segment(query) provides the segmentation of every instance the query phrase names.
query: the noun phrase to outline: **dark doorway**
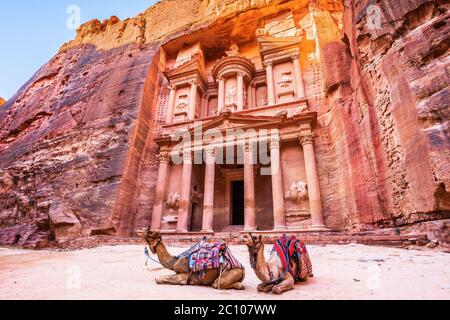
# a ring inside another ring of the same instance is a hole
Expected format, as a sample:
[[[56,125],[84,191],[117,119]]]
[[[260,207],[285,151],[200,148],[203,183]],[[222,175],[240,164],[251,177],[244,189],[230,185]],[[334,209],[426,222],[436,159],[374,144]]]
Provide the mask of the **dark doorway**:
[[[239,226],[243,226],[245,222],[244,221],[244,182],[242,181],[234,181],[236,182],[232,182],[232,211],[233,209],[232,216],[232,225]]]
[[[200,209],[200,207],[197,203],[193,203],[192,206],[191,220],[190,229],[191,232],[197,232],[201,231],[202,227],[202,220],[203,218],[202,213]]]

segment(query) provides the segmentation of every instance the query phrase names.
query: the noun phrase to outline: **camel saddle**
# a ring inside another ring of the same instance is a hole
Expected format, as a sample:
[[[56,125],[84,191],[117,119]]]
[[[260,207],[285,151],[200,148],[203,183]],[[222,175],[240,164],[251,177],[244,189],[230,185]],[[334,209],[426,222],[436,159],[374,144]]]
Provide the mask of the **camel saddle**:
[[[211,269],[216,269],[220,267],[227,269],[243,268],[243,266],[232,254],[226,242],[222,241],[222,242],[209,243],[202,241],[177,257],[185,257],[189,259],[189,267],[192,272],[198,272],[203,273]]]
[[[300,281],[304,281],[313,276],[312,264],[305,244],[294,236],[290,237],[290,238],[285,235],[284,234],[275,244],[272,252],[277,252],[281,260],[283,265],[283,269],[291,274],[295,280]],[[297,263],[298,269],[296,275],[294,272],[294,267]]]

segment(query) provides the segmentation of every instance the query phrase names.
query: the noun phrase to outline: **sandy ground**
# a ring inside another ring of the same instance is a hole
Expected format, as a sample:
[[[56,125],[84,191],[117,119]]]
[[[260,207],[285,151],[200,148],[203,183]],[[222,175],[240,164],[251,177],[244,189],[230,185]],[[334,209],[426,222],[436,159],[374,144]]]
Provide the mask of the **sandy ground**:
[[[269,294],[258,294],[256,290],[258,280],[249,266],[247,250],[240,246],[232,247],[233,253],[244,263],[247,271],[245,291],[219,291],[206,287],[159,286],[155,284],[154,279],[156,275],[170,275],[171,271],[163,270],[158,264],[151,262],[145,267],[144,246],[129,246],[107,247],[71,252],[43,251],[38,252],[7,249],[0,249],[0,299],[165,299],[225,300],[240,299],[292,299],[296,300],[311,299],[450,299],[450,254],[431,251],[424,251],[354,245],[344,246],[309,246],[315,277],[306,283],[298,284],[294,290],[279,297]],[[169,248],[173,254],[181,253],[186,248]]]

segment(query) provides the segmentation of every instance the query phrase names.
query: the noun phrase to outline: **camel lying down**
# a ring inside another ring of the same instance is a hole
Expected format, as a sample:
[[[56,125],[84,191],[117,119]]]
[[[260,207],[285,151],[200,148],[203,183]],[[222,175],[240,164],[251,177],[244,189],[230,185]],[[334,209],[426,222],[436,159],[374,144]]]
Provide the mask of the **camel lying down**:
[[[175,257],[168,252],[166,246],[163,244],[160,232],[154,232],[149,229],[143,229],[138,232],[139,236],[145,239],[152,253],[157,255],[162,266],[175,272],[175,275],[167,276],[161,276],[156,278],[156,284],[179,285],[200,285],[211,286],[215,289],[222,290],[227,290],[231,289],[240,290],[246,289],[242,283],[245,277],[245,268],[222,269],[222,273],[220,269],[221,268],[211,269],[202,274],[198,272],[191,272],[189,265],[189,259],[186,257]]]
[[[290,238],[283,236],[277,243],[281,244],[279,253],[275,249],[266,262],[264,254],[264,245],[262,236],[259,237],[249,234],[244,236],[239,240],[248,247],[251,265],[256,275],[262,282],[257,288],[258,292],[265,293],[271,292],[278,295],[293,289],[296,281],[306,281],[309,277],[313,277],[312,267],[306,247],[303,243],[294,237]],[[286,248],[288,253],[287,260],[283,263],[281,256],[281,251]],[[297,260],[293,260],[291,256],[296,256],[297,248],[300,253]],[[293,252],[289,252],[289,243],[294,250]]]

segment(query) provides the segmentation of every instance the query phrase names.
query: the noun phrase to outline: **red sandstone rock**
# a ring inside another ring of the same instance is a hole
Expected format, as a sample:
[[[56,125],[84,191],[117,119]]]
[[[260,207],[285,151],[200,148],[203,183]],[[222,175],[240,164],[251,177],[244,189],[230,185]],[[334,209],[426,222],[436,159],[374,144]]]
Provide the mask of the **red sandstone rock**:
[[[131,235],[138,229],[150,223],[158,168],[158,147],[154,141],[166,119],[165,110],[169,94],[163,74],[165,61],[184,43],[200,41],[205,48],[217,48],[218,55],[236,41],[251,41],[263,21],[271,27],[266,31],[278,35],[291,35],[293,27],[301,37],[301,61],[310,110],[319,114],[315,145],[326,225],[332,228],[362,230],[446,218],[450,209],[450,142],[448,136],[448,48],[448,6],[441,1],[385,1],[381,3],[382,20],[381,29],[367,29],[369,1],[329,1],[252,1],[241,6],[231,3],[222,7],[222,1],[189,0],[180,5],[179,1],[162,1],[137,17],[121,21],[116,16],[104,21],[93,20],[81,26],[74,41],[64,45],[56,56],[33,76],[21,90],[0,109],[0,244],[43,247],[50,240],[65,241],[101,235]],[[292,9],[292,21],[284,11]],[[413,218],[418,214],[422,215],[420,221]]]

